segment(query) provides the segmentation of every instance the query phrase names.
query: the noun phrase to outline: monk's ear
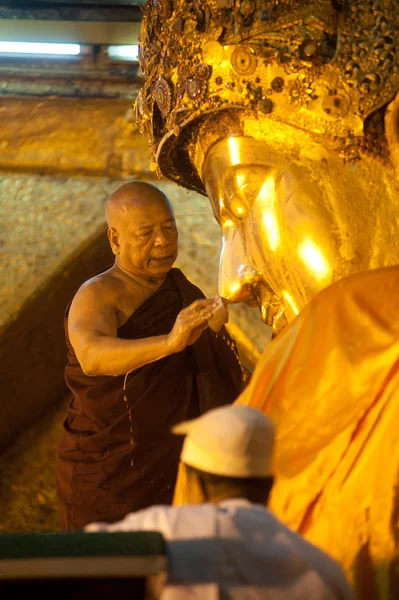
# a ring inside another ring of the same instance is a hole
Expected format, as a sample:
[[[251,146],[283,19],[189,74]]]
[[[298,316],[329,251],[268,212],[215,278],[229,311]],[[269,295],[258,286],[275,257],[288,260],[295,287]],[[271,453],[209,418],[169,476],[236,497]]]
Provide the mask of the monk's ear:
[[[114,255],[118,255],[120,252],[119,235],[117,231],[113,228],[109,228],[111,229],[108,229],[108,237],[112,251]]]
[[[399,93],[398,93],[386,110],[385,121],[385,125],[386,135],[389,147],[391,160],[397,175],[399,178]]]

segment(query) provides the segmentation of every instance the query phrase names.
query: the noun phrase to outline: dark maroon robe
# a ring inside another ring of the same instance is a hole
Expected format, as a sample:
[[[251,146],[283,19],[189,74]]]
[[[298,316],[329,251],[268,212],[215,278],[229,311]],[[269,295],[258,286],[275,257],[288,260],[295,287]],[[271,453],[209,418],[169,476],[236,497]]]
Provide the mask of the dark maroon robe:
[[[94,521],[114,522],[121,519],[128,513],[156,504],[168,504],[172,501],[183,437],[170,434],[171,427],[180,421],[197,416],[212,408],[234,402],[242,389],[241,370],[234,344],[224,327],[218,335],[206,329],[196,343],[182,351],[141,367],[127,375],[126,402],[123,390],[124,376],[88,376],[83,373],[69,340],[67,324],[68,308],[65,317],[65,328],[69,362],[65,370],[65,379],[73,395],[64,424],[62,436],[57,449],[57,489],[62,529],[76,529]],[[177,269],[172,269],[161,287],[144,302],[118,331],[118,337],[126,339],[140,339],[169,333],[180,310],[205,295]]]

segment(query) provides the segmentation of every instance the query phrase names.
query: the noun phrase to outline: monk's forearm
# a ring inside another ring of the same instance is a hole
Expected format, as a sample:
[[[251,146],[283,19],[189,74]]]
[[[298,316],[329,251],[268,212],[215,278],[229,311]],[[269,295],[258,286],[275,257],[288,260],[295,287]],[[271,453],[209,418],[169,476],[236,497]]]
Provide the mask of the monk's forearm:
[[[82,368],[86,375],[93,376],[115,376],[122,375],[167,356],[175,352],[173,346],[170,342],[168,335],[161,335],[143,339],[135,340],[130,340],[113,337],[103,336],[97,336],[87,341],[82,349],[78,358]]]

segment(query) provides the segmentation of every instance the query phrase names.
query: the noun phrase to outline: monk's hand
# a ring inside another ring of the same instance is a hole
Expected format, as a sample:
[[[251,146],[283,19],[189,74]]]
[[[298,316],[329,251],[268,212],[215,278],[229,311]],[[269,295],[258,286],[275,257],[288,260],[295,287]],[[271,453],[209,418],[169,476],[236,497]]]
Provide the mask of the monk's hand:
[[[217,305],[216,299],[204,299],[196,301],[186,308],[181,310],[177,317],[174,325],[168,336],[168,343],[172,352],[178,352],[184,349],[185,347],[194,343],[198,340],[201,334],[208,326],[208,320],[212,318],[213,312]]]

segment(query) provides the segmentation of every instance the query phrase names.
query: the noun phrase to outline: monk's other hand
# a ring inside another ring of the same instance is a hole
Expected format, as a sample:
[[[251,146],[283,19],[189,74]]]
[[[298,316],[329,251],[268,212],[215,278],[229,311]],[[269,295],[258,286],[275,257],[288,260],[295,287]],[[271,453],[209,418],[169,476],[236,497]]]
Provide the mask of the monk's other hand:
[[[199,338],[201,334],[208,326],[208,320],[212,318],[213,312],[217,305],[216,299],[204,299],[195,301],[189,306],[181,310],[177,317],[174,325],[168,336],[168,343],[173,352],[179,352],[187,346],[196,342]]]

